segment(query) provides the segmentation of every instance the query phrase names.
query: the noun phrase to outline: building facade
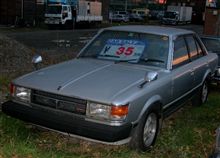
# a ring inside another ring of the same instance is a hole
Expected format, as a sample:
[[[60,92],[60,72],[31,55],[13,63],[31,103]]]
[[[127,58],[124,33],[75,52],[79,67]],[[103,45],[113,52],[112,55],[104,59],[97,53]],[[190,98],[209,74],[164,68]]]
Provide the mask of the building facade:
[[[21,1],[19,0],[1,0],[0,3],[0,24],[5,24],[3,25],[10,24],[14,24],[16,19],[16,17],[21,16]]]
[[[34,0],[1,0],[0,3],[0,24],[7,25],[13,25],[21,23],[25,23],[31,25],[34,23],[36,15],[36,1]]]

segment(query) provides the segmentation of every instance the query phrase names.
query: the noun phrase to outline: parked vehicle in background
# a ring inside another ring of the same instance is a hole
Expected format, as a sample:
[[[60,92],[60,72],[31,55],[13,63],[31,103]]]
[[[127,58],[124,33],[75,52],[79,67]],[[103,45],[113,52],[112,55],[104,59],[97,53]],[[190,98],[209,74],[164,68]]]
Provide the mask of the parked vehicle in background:
[[[149,14],[149,18],[152,20],[157,20],[157,15],[159,11],[155,10],[150,10]]]
[[[136,22],[143,22],[144,20],[145,19],[140,16],[141,15],[135,14],[130,14],[129,17],[129,21]]]
[[[2,111],[6,114],[19,119],[50,129],[66,133],[73,136],[102,143],[118,145],[128,143],[133,148],[145,151],[151,148],[154,144],[163,121],[162,120],[180,108],[187,100],[192,99],[194,105],[200,105],[207,101],[208,93],[208,84],[209,80],[213,75],[217,66],[217,55],[213,53],[208,53],[198,36],[192,31],[179,29],[155,26],[142,26],[123,26],[106,28],[101,30],[82,50],[79,54],[76,59],[71,60],[36,71],[13,80],[10,87],[11,99],[2,105]],[[41,56],[33,60],[35,64],[41,61]]]
[[[130,14],[126,11],[115,11],[114,10],[113,15],[121,15],[128,16]]]
[[[143,18],[144,19],[148,18],[150,10],[149,12],[149,9],[145,8],[135,8],[137,9],[132,9],[132,13],[133,15],[137,15]]]
[[[103,19],[101,12],[102,8],[102,3],[97,1],[94,2],[82,0],[48,0],[46,8],[45,19],[45,24],[49,26],[49,27],[58,26],[66,26],[74,28],[76,24],[85,23],[101,23]]]
[[[164,16],[164,11],[159,11],[157,15],[156,16],[158,20],[162,20]]]
[[[128,22],[129,21],[129,17],[126,15],[122,15],[124,14],[120,15],[122,14],[114,14],[108,19],[112,22]]]
[[[180,6],[169,6],[168,5],[167,10],[164,14],[164,17],[162,19],[162,23],[165,24],[177,25],[178,24],[184,24],[191,23],[192,17],[192,7]]]
[[[115,12],[111,12],[109,15],[109,21],[112,22],[128,22],[129,20],[129,13],[126,11],[113,11]]]
[[[150,10],[149,15],[148,17],[153,20],[162,20],[163,16],[164,18],[164,12],[166,11],[162,10]]]
[[[212,52],[217,54],[218,56],[218,69],[217,69],[214,77],[214,81],[216,81],[219,85],[220,83],[220,37],[206,36],[205,36],[201,37],[201,38],[208,51],[212,51]]]

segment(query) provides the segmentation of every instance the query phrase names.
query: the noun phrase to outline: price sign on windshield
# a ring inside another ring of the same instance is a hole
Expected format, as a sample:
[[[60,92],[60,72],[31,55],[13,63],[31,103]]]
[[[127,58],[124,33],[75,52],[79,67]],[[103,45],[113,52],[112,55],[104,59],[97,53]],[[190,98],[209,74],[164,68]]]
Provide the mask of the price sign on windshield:
[[[100,54],[100,57],[104,58],[120,60],[138,60],[142,54],[145,48],[145,43],[141,41],[135,40],[114,39],[109,39],[106,43],[106,44]]]

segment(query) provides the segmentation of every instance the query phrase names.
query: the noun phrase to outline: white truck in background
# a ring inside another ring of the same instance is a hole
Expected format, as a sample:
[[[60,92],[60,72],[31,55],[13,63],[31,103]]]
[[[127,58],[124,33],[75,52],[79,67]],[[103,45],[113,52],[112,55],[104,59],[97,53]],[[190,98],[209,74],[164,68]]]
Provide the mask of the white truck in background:
[[[184,24],[191,23],[192,17],[192,7],[184,6],[169,6],[168,5],[167,10],[164,14],[164,17],[162,19],[162,23],[165,24],[171,24],[175,25],[180,24]]]
[[[97,1],[93,2],[82,0],[48,0],[47,3],[46,7],[45,20],[45,24],[50,28],[57,26],[72,28],[75,28],[76,25],[82,23],[90,23],[94,24],[101,23],[103,19],[101,12],[102,12],[102,3]]]

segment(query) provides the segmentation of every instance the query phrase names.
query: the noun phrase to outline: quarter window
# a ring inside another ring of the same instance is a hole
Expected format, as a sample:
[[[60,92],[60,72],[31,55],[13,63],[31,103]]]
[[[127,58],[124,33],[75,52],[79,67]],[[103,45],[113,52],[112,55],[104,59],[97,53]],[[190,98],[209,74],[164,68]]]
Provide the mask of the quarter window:
[[[204,54],[200,44],[199,44],[197,40],[196,39],[196,44],[198,52],[199,57],[200,56],[204,56]]]
[[[186,38],[185,38],[188,45],[188,46],[190,57],[192,60],[197,59],[199,56],[197,49],[197,46],[195,41],[193,37],[194,36],[186,36]]]
[[[179,37],[175,40],[174,45],[173,63],[172,61],[173,68],[175,68],[181,65],[183,65],[189,62],[189,57],[187,48],[186,43],[183,37]]]

